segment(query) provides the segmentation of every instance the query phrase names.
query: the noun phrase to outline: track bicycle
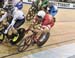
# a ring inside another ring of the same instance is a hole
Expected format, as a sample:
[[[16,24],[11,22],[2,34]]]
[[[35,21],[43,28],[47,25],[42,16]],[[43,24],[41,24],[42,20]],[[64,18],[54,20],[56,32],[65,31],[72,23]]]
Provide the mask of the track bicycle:
[[[18,47],[18,51],[21,52],[27,49],[30,45],[37,44],[38,47],[40,47],[44,45],[47,41],[49,39],[50,33],[48,32],[42,32],[38,39],[37,38],[37,43],[35,40],[37,36],[37,31],[36,33],[33,29],[32,31],[30,27],[29,29],[24,32],[27,34],[27,32],[31,31],[33,33],[25,37],[19,42]]]

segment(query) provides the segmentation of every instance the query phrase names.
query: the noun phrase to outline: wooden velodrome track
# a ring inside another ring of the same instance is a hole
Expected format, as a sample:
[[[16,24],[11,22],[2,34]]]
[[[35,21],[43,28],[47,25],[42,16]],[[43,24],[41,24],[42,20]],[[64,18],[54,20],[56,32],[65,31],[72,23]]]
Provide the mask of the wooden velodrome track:
[[[56,21],[55,26],[51,29],[50,33],[51,31],[51,35],[49,39],[45,45],[41,48],[39,48],[35,45],[36,46],[31,47],[28,49],[26,50],[28,51],[18,54],[17,55],[16,50],[13,46],[9,46],[8,44],[1,44],[0,47],[0,58],[2,57],[9,58],[21,58],[26,55],[38,52],[52,48],[53,48],[63,45],[73,43],[75,42],[75,10],[73,9],[59,9],[58,14],[56,16]],[[30,6],[31,5],[26,5],[28,4],[24,5],[24,6],[23,10],[25,14],[26,14]],[[28,25],[28,23],[26,23],[22,26],[24,27]]]

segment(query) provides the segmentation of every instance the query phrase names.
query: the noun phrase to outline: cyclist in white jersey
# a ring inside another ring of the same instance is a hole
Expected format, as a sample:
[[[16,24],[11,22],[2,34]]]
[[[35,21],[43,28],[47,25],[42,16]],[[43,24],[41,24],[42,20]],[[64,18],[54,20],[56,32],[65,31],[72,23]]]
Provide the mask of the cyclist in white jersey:
[[[17,28],[22,25],[25,21],[25,17],[24,13],[20,10],[17,9],[17,7],[15,7],[11,9],[11,13],[12,11],[11,15],[13,18],[10,24],[7,29],[6,29],[4,33],[7,34],[8,30],[12,27]]]

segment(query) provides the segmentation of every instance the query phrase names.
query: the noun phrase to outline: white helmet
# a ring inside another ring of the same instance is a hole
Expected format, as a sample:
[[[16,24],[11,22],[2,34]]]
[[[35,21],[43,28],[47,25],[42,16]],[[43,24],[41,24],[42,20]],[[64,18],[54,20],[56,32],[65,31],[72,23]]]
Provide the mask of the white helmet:
[[[37,13],[37,16],[41,17],[43,19],[44,18],[46,14],[45,11],[41,10]]]

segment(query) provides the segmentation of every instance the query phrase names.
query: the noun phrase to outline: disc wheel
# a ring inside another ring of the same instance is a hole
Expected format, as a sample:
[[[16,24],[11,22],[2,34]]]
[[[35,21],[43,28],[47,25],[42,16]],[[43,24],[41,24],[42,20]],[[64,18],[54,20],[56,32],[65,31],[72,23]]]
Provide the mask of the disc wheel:
[[[43,32],[39,38],[37,44],[38,47],[40,47],[44,45],[47,41],[49,39],[50,33],[49,32],[45,33]]]

